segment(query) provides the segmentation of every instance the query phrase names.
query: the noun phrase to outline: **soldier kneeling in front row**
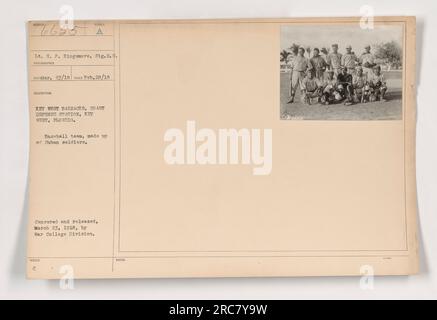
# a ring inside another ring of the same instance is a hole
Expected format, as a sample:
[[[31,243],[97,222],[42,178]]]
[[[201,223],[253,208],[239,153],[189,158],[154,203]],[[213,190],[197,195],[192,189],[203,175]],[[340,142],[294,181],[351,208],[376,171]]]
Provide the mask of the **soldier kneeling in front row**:
[[[356,69],[356,73],[353,77],[354,102],[357,103],[361,102],[362,103],[369,101],[370,94],[371,92],[370,87],[367,80],[367,75],[363,73],[363,71],[362,67],[357,67]]]
[[[302,98],[304,103],[307,104],[311,105],[314,99],[317,99],[317,102],[319,102],[322,95],[323,85],[322,81],[315,77],[313,72],[311,71],[313,70],[308,70],[307,75],[302,82]]]
[[[323,90],[322,95],[319,101],[323,104],[328,105],[336,101],[335,94],[337,93],[336,90],[337,81],[334,77],[334,71],[329,69],[326,73],[326,77],[323,82]]]
[[[344,104],[347,105],[351,105],[353,101],[353,97],[354,93],[352,76],[348,71],[346,67],[342,67],[342,71],[341,72],[337,77],[337,89],[339,93],[344,100]]]
[[[371,88],[373,92],[372,93],[371,101],[376,101],[378,100],[383,101],[387,101],[385,100],[385,96],[387,89],[387,85],[384,76],[381,72],[381,68],[378,64],[378,66],[374,67],[373,72],[368,81]]]

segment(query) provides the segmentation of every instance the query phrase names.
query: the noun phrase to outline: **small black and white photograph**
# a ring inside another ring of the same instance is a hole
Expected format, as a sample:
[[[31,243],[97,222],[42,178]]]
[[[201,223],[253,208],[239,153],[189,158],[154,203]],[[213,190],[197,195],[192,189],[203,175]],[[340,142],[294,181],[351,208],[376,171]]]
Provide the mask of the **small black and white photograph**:
[[[349,23],[330,25],[285,25],[281,26],[280,61],[280,120],[402,120],[403,72],[403,25],[393,24],[375,25],[371,28],[362,28],[359,23]]]

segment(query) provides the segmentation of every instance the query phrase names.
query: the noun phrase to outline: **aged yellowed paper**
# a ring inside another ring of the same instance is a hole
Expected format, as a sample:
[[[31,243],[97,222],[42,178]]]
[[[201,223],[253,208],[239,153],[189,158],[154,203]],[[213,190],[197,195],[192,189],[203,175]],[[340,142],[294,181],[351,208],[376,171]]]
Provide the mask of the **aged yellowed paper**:
[[[76,278],[303,276],[359,275],[368,272],[380,275],[406,275],[418,272],[418,251],[416,227],[415,140],[415,17],[379,17],[367,29],[358,18],[329,18],[233,20],[74,21],[74,28],[66,28],[57,21],[31,21],[28,25],[30,135],[30,185],[28,243],[28,277],[34,279],[60,278],[69,273]]]

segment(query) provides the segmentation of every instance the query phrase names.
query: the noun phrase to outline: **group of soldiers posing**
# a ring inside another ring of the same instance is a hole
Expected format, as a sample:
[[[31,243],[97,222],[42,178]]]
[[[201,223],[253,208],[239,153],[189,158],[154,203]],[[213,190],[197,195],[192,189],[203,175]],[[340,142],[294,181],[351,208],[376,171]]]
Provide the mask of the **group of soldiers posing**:
[[[332,51],[328,54],[326,49],[322,49],[323,57],[318,48],[313,48],[313,56],[309,59],[305,57],[305,48],[299,47],[296,53],[294,51],[290,63],[291,70],[290,75],[291,84],[290,87],[290,99],[287,103],[293,103],[296,92],[299,87],[303,103],[310,104],[316,99],[318,103],[327,104],[342,102],[346,105],[361,102],[385,101],[384,97],[387,90],[386,82],[381,71],[381,67],[375,63],[375,59],[370,46],[365,46],[365,52],[358,58],[352,50],[351,46],[346,46],[346,53],[342,55],[338,51],[338,44],[332,44]]]

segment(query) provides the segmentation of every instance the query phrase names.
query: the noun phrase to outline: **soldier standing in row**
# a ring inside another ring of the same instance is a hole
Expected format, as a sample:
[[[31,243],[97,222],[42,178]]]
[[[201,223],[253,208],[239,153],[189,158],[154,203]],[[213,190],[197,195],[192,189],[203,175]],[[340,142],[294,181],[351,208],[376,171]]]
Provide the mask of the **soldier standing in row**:
[[[332,52],[327,55],[327,61],[326,61],[329,66],[330,70],[334,71],[334,76],[337,77],[340,72],[341,62],[342,56],[339,52],[338,54],[338,44],[333,44],[332,47]]]
[[[363,72],[369,77],[373,72],[372,69],[376,66],[375,62],[375,58],[373,54],[371,53],[371,49],[370,45],[367,45],[365,48],[365,52],[361,55],[359,60],[363,68]]]
[[[323,58],[319,53],[320,53],[318,48],[314,48],[313,51],[313,56],[310,60],[314,74],[315,78],[319,80],[323,80],[325,69],[326,71],[327,66],[328,66],[326,62]]]
[[[292,83],[292,79],[293,73],[291,67],[293,64],[294,59],[297,57],[298,53],[298,48],[297,48],[294,46],[293,46],[289,49],[291,49],[291,54],[288,56],[287,61],[287,62],[290,67],[290,73],[289,80],[290,78],[289,96],[291,97],[293,94]]]
[[[321,50],[321,56],[325,61],[327,65],[327,59],[328,51],[324,46]]]
[[[290,99],[287,103],[293,103],[297,88],[299,87],[302,91],[302,82],[305,77],[306,70],[311,70],[312,66],[308,59],[304,57],[305,51],[304,47],[300,47],[298,51],[298,55],[294,57],[290,64],[291,70],[291,78]]]
[[[358,63],[358,59],[354,53],[352,52],[352,48],[349,44],[346,48],[346,53],[342,56],[341,63],[342,66],[347,68],[348,72],[353,75],[355,74],[356,63],[357,64]]]

